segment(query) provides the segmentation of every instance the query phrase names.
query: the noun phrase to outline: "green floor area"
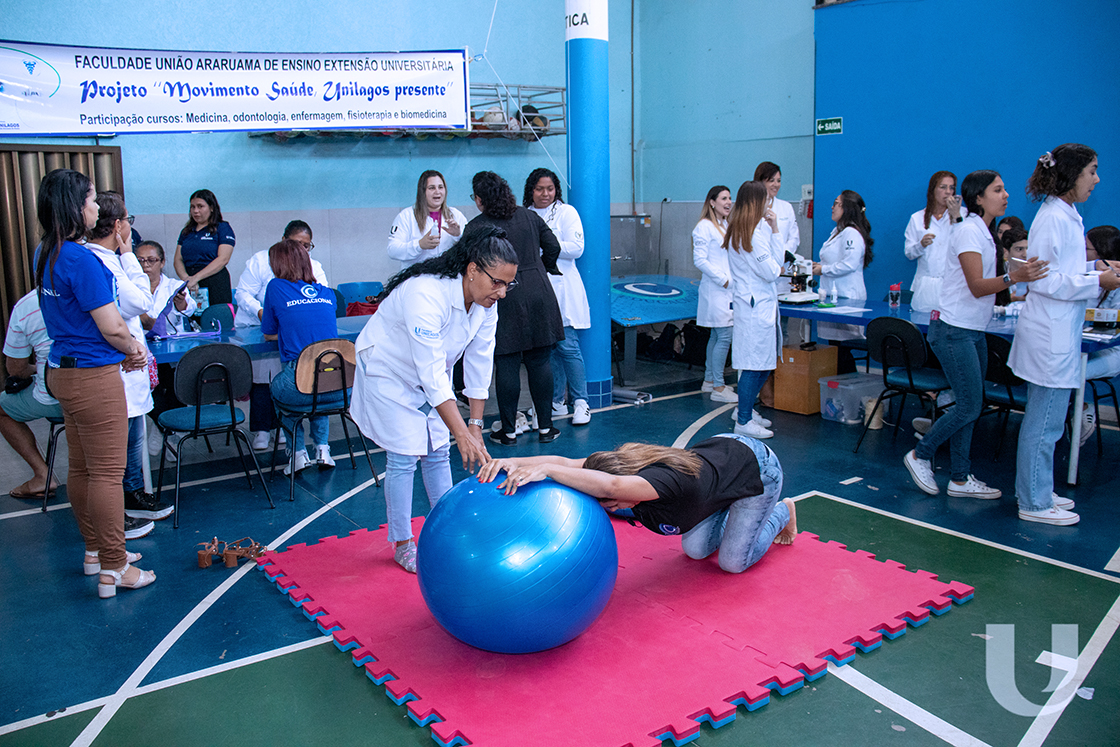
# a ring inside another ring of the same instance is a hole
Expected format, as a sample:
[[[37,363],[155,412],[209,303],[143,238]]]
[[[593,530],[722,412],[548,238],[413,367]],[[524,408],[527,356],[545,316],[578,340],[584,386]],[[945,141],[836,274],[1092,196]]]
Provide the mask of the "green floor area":
[[[1077,624],[1082,649],[1120,594],[1120,584],[960,538],[820,496],[798,502],[798,527],[855,548],[938,574],[942,581],[958,580],[976,587],[975,598],[866,654],[857,654],[852,668],[964,732],[991,745],[1018,744],[1033,720],[1004,711],[988,691],[985,668],[986,625],[1015,624],[1015,680],[1024,698],[1042,705],[1052,670],[1034,662],[1041,652],[1052,650],[1051,624]],[[402,706],[396,706],[342,653],[326,644],[129,699],[97,739],[96,745],[301,744],[364,745],[432,745],[430,730],[413,725]],[[787,696],[773,696],[770,704],[752,713],[740,708],[736,721],[717,730],[704,725],[695,744],[736,746],[785,744],[906,745],[943,744],[942,740],[829,674]],[[1120,731],[1120,693],[1114,685],[1120,669],[1120,644],[1112,640],[1083,685],[1096,690],[1092,700],[1074,698],[1047,740],[1048,745],[1115,745]],[[68,716],[0,738],[0,745],[69,744],[95,715],[93,710]],[[308,622],[308,639],[318,631]],[[540,704],[547,707],[547,685]]]

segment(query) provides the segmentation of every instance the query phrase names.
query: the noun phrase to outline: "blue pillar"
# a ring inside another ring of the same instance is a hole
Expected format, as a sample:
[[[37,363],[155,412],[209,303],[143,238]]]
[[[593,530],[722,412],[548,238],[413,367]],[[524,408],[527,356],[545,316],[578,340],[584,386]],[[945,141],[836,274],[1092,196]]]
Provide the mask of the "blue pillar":
[[[596,408],[610,405],[612,388],[610,330],[610,236],[608,68],[608,0],[565,0],[568,119],[567,151],[568,155],[569,201],[579,212],[584,227],[585,251],[577,263],[587,291],[591,314],[591,328],[580,332],[580,343],[585,362],[590,406]]]

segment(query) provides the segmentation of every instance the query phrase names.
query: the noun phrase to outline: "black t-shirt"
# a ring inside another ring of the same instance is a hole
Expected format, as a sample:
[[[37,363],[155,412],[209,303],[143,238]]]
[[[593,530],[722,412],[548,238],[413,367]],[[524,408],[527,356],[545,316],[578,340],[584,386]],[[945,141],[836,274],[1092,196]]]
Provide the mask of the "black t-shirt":
[[[695,477],[676,471],[660,463],[654,464],[639,471],[637,475],[651,484],[659,496],[656,500],[640,502],[632,509],[636,518],[651,531],[667,535],[683,534],[711,515],[726,508],[739,499],[762,494],[763,490],[757,459],[751,448],[737,439],[713,436],[689,449],[702,459],[702,467],[699,475]]]

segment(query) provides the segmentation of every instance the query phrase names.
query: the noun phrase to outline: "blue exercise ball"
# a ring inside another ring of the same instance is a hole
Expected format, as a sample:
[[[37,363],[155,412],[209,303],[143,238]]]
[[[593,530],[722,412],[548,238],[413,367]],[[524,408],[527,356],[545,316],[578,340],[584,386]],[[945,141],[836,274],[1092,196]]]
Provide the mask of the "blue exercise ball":
[[[550,480],[525,485],[510,497],[498,490],[501,479],[483,485],[471,476],[443,495],[428,515],[418,538],[417,572],[420,592],[437,622],[460,641],[484,650],[502,653],[531,653],[565,644],[585,631],[603,611],[613,590],[618,570],[618,552],[611,520],[597,501],[588,495]]]

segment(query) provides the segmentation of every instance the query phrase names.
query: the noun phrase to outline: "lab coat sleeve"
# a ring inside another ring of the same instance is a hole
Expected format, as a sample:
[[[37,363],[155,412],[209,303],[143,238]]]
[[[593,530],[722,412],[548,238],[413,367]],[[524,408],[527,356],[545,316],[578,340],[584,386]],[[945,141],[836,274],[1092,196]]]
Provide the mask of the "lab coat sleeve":
[[[418,382],[429,404],[434,407],[455,397],[447,370],[442,327],[450,310],[448,302],[439,291],[437,283],[419,283],[412,286],[409,302],[404,305],[404,319],[410,354],[416,373]]]
[[[329,288],[330,286],[324,269],[321,264],[317,262],[312,263],[313,274],[315,281],[319,284]]]
[[[759,227],[752,236],[752,250],[747,256],[746,265],[753,274],[765,282],[770,283],[776,282],[781,273],[781,265],[775,255],[780,251],[784,253],[784,246],[779,235],[772,232],[766,222],[760,222]]]
[[[492,376],[496,329],[498,316],[496,305],[487,310],[485,318],[477,334],[468,344],[463,354],[464,384],[464,395],[472,399],[487,399]]]
[[[840,260],[834,263],[827,264],[821,263],[821,274],[830,277],[838,277],[862,271],[864,256],[864,243],[862,237],[857,231],[845,229],[847,236],[843,238],[844,243],[842,249]]]
[[[924,212],[915,215],[911,217],[905,230],[904,237],[904,248],[905,256],[911,260],[916,260],[924,254],[927,248],[921,245],[921,238],[928,232],[923,225],[924,221]]]
[[[793,218],[789,224],[789,234],[784,243],[784,250],[792,254],[796,254],[800,243],[800,238],[796,211],[794,211]],[[784,263],[784,251],[781,256]]]
[[[693,253],[694,265],[705,275],[713,279],[721,286],[729,283],[730,277],[725,275],[721,269],[708,257],[711,251],[726,251],[716,240],[718,233],[712,231],[702,222],[697,225],[692,234],[693,244]]]
[[[120,315],[127,320],[152,311],[153,297],[150,288],[150,280],[141,268],[138,261],[132,252],[120,255],[121,279],[118,285]]]
[[[413,261],[419,258],[422,251],[419,244],[419,240],[423,233],[413,238],[416,231],[415,219],[410,209],[406,209],[397,216],[393,223],[388,240],[388,254],[390,258],[402,261]]]
[[[1061,265],[1057,245],[1060,235],[1060,228],[1050,215],[1044,221],[1037,220],[1032,224],[1028,244],[1027,257],[1037,257],[1043,261],[1049,262],[1048,273],[1046,277],[1030,283],[1030,293],[1065,301],[1094,300],[1099,293],[1099,281],[1096,275],[1061,273],[1059,269]]]
[[[263,299],[263,294],[268,281],[262,276],[259,255],[254,255],[246,264],[245,270],[241,273],[235,293],[235,299],[239,309],[243,309],[255,319],[262,308],[262,302],[257,299]]]
[[[560,258],[574,260],[580,258],[584,251],[584,236],[582,222],[577,211],[573,208],[569,207],[559,213],[555,233],[561,247]]]

